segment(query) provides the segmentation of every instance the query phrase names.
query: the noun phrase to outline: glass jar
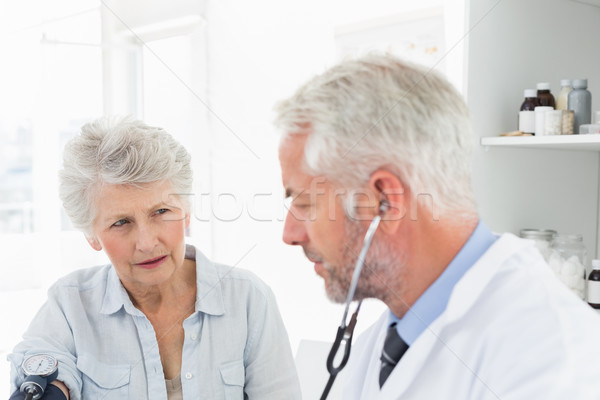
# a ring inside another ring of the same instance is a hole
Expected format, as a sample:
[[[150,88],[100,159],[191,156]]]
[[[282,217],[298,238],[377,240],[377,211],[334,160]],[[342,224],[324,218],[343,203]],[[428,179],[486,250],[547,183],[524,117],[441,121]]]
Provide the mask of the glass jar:
[[[519,235],[522,238],[534,240],[536,246],[547,262],[550,255],[550,249],[552,241],[554,237],[557,233],[557,231],[549,229],[521,229]]]
[[[554,236],[551,246],[552,252],[549,259],[549,263],[552,268],[559,278],[562,281],[574,292],[581,298],[585,300],[585,287],[587,256],[587,251],[583,242],[583,238],[581,234],[560,234]]]

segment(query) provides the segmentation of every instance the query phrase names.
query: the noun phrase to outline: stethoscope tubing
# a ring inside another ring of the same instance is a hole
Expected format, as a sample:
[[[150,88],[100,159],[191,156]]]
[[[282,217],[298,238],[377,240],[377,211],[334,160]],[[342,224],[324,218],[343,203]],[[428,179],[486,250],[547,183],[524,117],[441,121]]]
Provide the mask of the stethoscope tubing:
[[[363,245],[355,266],[346,302],[344,313],[333,344],[327,359],[327,369],[330,375],[320,400],[326,399],[337,375],[345,366],[349,358],[353,333],[357,318],[362,302],[360,299],[348,325],[346,321],[349,312],[349,308],[354,298],[358,282],[364,263],[367,253],[376,230],[381,220],[381,216],[377,215],[370,224],[363,241]],[[342,342],[345,342],[344,354],[340,363],[337,367],[333,365],[334,361]]]
[[[362,249],[356,262],[351,283],[346,300],[345,310],[342,319],[340,326],[345,327],[350,305],[353,300],[358,282],[364,263],[365,259],[375,232],[381,220],[381,216],[377,215],[370,224],[365,236]]]

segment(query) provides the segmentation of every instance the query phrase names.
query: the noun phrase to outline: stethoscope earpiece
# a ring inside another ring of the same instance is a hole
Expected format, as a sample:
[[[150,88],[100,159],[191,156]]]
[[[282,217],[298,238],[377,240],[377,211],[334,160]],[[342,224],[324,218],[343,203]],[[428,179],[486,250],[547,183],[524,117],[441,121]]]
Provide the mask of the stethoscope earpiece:
[[[389,203],[384,199],[383,198],[380,202],[379,209],[379,215],[383,215],[388,211],[389,207]]]

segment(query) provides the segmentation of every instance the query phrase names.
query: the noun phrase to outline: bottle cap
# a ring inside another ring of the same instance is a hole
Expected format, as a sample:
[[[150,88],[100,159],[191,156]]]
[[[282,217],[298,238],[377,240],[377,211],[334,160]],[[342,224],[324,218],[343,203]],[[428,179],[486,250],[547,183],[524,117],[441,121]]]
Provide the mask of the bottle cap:
[[[561,79],[560,81],[560,85],[563,86],[571,86],[571,79]]]
[[[524,92],[524,97],[527,98],[533,98],[537,97],[537,90],[535,89],[525,89]]]
[[[572,84],[573,88],[578,89],[586,89],[587,87],[587,79],[574,79],[572,82]]]
[[[540,90],[550,90],[550,83],[546,82],[539,82],[541,83],[537,83],[537,89]]]
[[[592,260],[592,265],[593,269],[600,269],[600,259],[596,259]]]

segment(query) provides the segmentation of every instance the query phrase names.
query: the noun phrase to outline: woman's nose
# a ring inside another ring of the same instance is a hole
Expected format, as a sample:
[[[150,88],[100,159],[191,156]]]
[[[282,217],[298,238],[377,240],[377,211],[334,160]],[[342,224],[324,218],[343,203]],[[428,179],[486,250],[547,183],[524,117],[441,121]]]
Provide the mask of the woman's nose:
[[[157,233],[153,227],[149,224],[138,224],[136,243],[136,249],[146,253],[150,252],[154,249],[158,242],[158,237]]]

